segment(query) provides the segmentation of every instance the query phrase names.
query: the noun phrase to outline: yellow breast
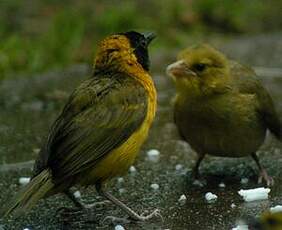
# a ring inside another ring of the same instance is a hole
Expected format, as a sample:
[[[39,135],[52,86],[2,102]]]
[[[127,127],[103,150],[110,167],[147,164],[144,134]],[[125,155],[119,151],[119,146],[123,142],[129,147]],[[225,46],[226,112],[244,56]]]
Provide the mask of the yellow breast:
[[[94,184],[99,181],[100,182],[104,182],[111,178],[124,173],[127,172],[128,168],[133,164],[136,157],[142,145],[146,139],[153,120],[155,115],[156,107],[156,91],[153,83],[151,80],[143,84],[146,89],[148,93],[148,103],[147,114],[142,124],[139,129],[132,134],[127,141],[107,155],[107,156],[96,165],[82,183],[83,184]]]

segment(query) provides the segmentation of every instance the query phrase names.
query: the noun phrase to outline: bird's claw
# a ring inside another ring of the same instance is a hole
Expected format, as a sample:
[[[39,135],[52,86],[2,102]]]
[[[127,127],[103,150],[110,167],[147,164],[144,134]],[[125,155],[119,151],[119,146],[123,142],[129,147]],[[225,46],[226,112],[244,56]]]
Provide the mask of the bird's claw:
[[[109,221],[114,224],[119,223],[127,224],[133,221],[141,221],[139,222],[147,221],[154,217],[159,217],[162,221],[162,222],[164,221],[159,209],[157,209],[148,215],[142,215],[144,214],[139,215],[135,214],[137,215],[127,218],[121,218],[113,216],[108,216],[103,219],[102,223],[106,223],[104,222]]]
[[[267,174],[266,170],[262,170],[258,179],[258,182],[259,184],[263,182],[264,181],[265,181],[267,186],[270,187],[274,185],[274,179],[270,176]]]
[[[159,209],[155,209],[152,213],[146,216],[143,214],[141,214],[141,218],[143,218],[143,222],[144,221],[148,220],[154,217],[159,217],[162,221],[163,222],[164,220]]]

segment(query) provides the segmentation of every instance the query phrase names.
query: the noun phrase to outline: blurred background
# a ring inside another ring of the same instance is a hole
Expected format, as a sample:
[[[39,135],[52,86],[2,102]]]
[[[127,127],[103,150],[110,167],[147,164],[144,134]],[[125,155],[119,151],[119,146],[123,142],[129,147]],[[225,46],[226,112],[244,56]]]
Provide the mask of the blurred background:
[[[282,24],[281,16],[282,8],[282,1],[276,0],[270,0],[266,2],[262,0],[252,0],[251,2],[243,0],[227,0],[223,1],[207,0],[139,0],[135,1],[127,0],[122,1],[114,0],[97,1],[89,0],[82,1],[68,0],[29,0],[25,1],[15,0],[1,0],[0,5],[0,80],[20,73],[33,74],[56,68],[61,68],[78,63],[91,63],[97,42],[106,35],[117,32],[135,29],[142,30],[152,30],[158,33],[158,39],[153,45],[152,53],[159,53],[169,49],[183,47],[192,42],[214,37],[229,38],[234,36],[245,35],[263,34],[281,30]]]
[[[20,189],[19,178],[31,176],[33,164],[52,124],[62,109],[70,93],[91,74],[93,60],[98,42],[104,37],[110,34],[129,30],[154,31],[158,36],[150,46],[151,70],[158,92],[158,108],[156,117],[147,142],[142,147],[140,155],[134,165],[138,171],[124,176],[124,183],[118,184],[116,178],[109,183],[109,191],[122,200],[139,213],[156,208],[161,210],[164,221],[157,220],[141,225],[126,225],[125,229],[188,229],[232,229],[236,224],[237,220],[247,215],[253,216],[259,215],[270,207],[282,203],[282,144],[268,135],[265,143],[258,153],[263,164],[274,178],[276,183],[271,192],[271,198],[264,202],[247,205],[243,202],[237,193],[240,189],[257,187],[255,163],[247,158],[229,159],[225,158],[207,157],[202,165],[201,171],[208,182],[207,186],[201,188],[193,186],[190,173],[196,159],[196,155],[186,142],[181,141],[173,121],[171,100],[175,93],[173,84],[165,74],[165,67],[174,61],[178,51],[194,43],[207,42],[224,52],[229,57],[253,67],[272,97],[280,117],[282,119],[282,0],[276,0],[152,0],[86,0],[82,1],[68,0],[0,0],[0,198],[0,211],[7,199]],[[71,206],[68,200],[61,196],[56,196],[43,201],[26,216],[21,217],[15,221],[5,221],[0,218],[0,229],[114,229],[101,221],[106,215],[123,216],[120,210],[110,205],[95,212],[72,216],[66,222],[62,217],[57,218],[56,207]],[[160,161],[156,163],[147,162],[146,151],[157,148],[160,152]],[[94,188],[81,189],[84,201],[91,203],[97,198]],[[208,204],[203,197],[207,191],[217,194],[219,198],[215,204]],[[186,195],[187,203],[181,207],[177,201],[182,194]],[[160,188],[156,191],[152,191],[151,183],[157,183]],[[88,214],[96,216],[96,220],[90,223]],[[240,184],[241,178],[250,179],[247,184]],[[225,182],[226,188],[217,187],[220,182]]]

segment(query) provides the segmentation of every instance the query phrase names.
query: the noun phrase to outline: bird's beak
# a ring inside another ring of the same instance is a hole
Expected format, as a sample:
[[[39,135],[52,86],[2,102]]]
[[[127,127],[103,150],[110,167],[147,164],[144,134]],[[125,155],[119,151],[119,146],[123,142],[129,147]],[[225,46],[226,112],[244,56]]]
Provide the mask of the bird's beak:
[[[179,60],[179,61],[173,63],[167,66],[166,71],[167,75],[168,75],[173,78],[177,79],[178,78],[189,76],[196,76],[196,73],[189,69],[187,65],[183,60]]]
[[[152,32],[145,32],[141,34],[145,37],[147,44],[148,46],[152,40],[156,37],[156,34]]]

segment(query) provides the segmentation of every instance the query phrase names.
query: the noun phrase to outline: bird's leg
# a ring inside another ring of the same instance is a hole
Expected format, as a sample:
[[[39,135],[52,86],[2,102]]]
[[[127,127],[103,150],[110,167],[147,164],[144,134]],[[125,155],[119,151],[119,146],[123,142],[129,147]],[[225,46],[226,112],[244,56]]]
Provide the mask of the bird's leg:
[[[252,153],[251,155],[254,160],[256,163],[259,169],[260,173],[260,175],[258,179],[258,183],[262,183],[262,182],[264,179],[267,185],[268,186],[272,186],[274,185],[274,181],[273,178],[268,175],[267,172],[261,164],[260,164],[258,156],[257,157],[256,153]]]
[[[111,203],[107,200],[100,202],[95,202],[92,204],[85,204],[81,201],[82,200],[74,196],[74,194],[69,190],[67,190],[64,192],[67,196],[75,205],[78,209],[85,209],[83,210],[94,208],[105,205]]]
[[[205,157],[204,153],[203,155],[198,155],[198,158],[196,163],[193,169],[193,178],[196,180],[200,179],[199,178],[199,170],[200,164],[204,158]]]
[[[152,218],[157,216],[162,218],[159,212],[159,210],[155,210],[150,214],[146,216],[140,215],[139,215],[128,207],[127,206],[112,195],[105,191],[103,189],[101,184],[96,184],[96,189],[98,193],[102,196],[103,196],[116,205],[129,215],[130,219],[134,220],[135,221],[146,221]],[[113,222],[119,222],[121,221],[129,223],[128,222],[130,221],[128,219],[113,217],[114,216],[109,216],[104,219],[104,221],[106,220],[110,220]]]
[[[204,158],[205,155],[204,154],[202,155],[198,155],[198,158],[192,172],[193,181],[193,185],[201,187],[204,187],[206,185],[206,181],[205,180],[200,178],[199,170],[200,164]]]

